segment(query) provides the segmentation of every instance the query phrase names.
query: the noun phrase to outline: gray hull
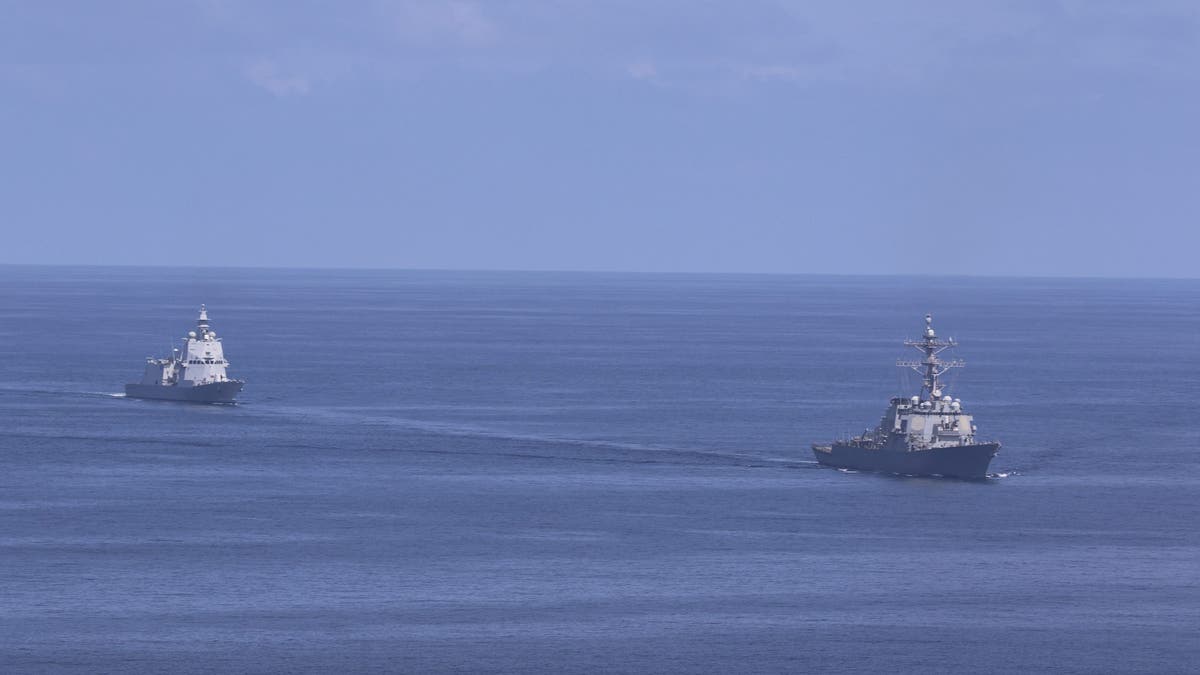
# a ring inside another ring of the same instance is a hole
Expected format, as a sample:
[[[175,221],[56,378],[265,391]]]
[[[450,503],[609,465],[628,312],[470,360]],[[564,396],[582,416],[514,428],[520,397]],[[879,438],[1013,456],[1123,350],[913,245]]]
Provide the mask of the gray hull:
[[[999,449],[999,443],[988,443],[932,448],[910,451],[899,448],[874,449],[840,443],[824,446],[813,446],[814,454],[818,462],[824,465],[839,468],[914,476],[937,476],[977,480],[986,478],[991,459],[996,455]]]
[[[226,381],[194,386],[166,386],[131,383],[125,385],[126,397],[133,398],[152,399],[204,403],[234,403],[236,395],[242,390],[244,383],[240,381]]]

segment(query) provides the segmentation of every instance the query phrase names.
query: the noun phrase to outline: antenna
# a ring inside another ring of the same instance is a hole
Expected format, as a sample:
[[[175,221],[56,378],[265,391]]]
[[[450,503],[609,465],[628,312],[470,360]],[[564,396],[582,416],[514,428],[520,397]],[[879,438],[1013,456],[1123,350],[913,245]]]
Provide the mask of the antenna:
[[[925,314],[926,325],[922,340],[905,340],[904,345],[913,347],[924,354],[924,358],[919,360],[897,360],[897,366],[911,369],[922,375],[923,379],[921,394],[926,401],[941,396],[942,389],[939,378],[951,369],[965,367],[965,362],[961,360],[941,360],[937,355],[947,349],[957,346],[957,342],[952,338],[944,340],[938,338],[932,324],[932,314]]]

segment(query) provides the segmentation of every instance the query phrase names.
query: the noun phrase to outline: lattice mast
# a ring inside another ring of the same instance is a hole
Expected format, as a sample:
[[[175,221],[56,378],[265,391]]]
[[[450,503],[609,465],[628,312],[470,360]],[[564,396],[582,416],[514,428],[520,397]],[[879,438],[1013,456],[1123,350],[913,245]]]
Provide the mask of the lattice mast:
[[[897,366],[912,369],[923,376],[921,395],[922,400],[936,400],[942,396],[942,387],[939,378],[951,369],[965,366],[965,362],[959,359],[941,360],[938,355],[943,351],[958,345],[952,337],[944,340],[938,338],[932,326],[932,314],[926,314],[925,318],[926,326],[922,340],[907,340],[903,343],[920,351],[925,357],[919,360],[897,360]]]

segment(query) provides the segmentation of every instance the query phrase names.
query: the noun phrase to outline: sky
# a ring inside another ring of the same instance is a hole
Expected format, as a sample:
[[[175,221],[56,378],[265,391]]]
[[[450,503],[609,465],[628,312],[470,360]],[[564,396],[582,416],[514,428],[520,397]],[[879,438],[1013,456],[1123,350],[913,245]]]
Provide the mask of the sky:
[[[172,0],[0,1],[0,263],[883,274],[1152,277],[1200,277],[1200,3],[1193,0],[886,1],[704,0]]]

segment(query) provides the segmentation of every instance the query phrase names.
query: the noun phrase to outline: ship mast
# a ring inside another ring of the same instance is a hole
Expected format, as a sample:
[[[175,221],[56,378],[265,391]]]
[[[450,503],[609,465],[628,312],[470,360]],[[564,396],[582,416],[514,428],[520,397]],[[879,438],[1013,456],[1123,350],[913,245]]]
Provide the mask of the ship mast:
[[[199,337],[202,337],[207,334],[210,330],[209,320],[207,315],[206,306],[202,303],[199,316],[197,323]]]
[[[906,340],[904,344],[915,348],[925,356],[919,360],[898,360],[896,366],[910,368],[923,376],[921,395],[922,400],[933,400],[943,395],[939,378],[952,368],[963,367],[966,363],[961,360],[941,360],[937,354],[947,349],[958,345],[953,338],[943,340],[938,338],[932,326],[932,314],[926,314],[925,318],[926,326],[922,340]]]

